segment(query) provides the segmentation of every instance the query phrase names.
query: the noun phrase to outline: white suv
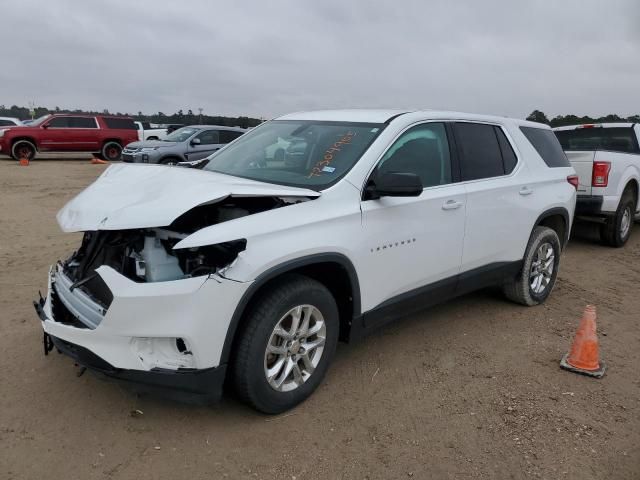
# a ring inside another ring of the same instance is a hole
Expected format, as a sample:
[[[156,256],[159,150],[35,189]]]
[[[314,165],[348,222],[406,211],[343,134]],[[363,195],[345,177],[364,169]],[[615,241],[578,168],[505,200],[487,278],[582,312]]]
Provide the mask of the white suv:
[[[35,303],[45,334],[45,352],[55,347],[74,358],[78,364],[128,382],[139,391],[152,390],[199,402],[218,400],[226,377],[244,400],[262,412],[279,413],[303,401],[322,382],[339,340],[351,341],[382,325],[430,305],[485,286],[502,285],[508,298],[527,306],[544,302],[554,286],[562,249],[568,239],[574,213],[577,179],[552,131],[547,126],[513,119],[447,112],[355,111],[310,112],[287,115],[255,128],[200,164],[199,169],[156,165],[113,165],[58,213],[58,221],[64,232],[85,231],[83,242],[70,258],[50,268],[48,295]],[[286,145],[280,155],[269,155],[275,145]]]

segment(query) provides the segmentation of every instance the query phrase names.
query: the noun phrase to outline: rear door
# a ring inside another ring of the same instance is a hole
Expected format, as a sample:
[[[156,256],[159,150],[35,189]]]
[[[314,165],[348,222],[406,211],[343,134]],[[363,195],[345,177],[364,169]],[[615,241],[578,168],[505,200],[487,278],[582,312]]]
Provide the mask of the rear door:
[[[522,259],[524,248],[531,232],[531,227],[539,214],[535,200],[536,192],[534,186],[528,183],[529,173],[525,163],[519,160],[511,142],[501,126],[486,123],[464,122],[454,122],[453,128],[460,158],[461,175],[467,193],[466,225],[462,261],[462,272],[466,272],[465,278],[475,274],[490,281],[493,275],[500,275],[509,264]]]
[[[95,117],[85,116],[75,116],[73,117],[68,117],[69,125],[69,133],[72,138],[72,150],[81,151],[99,151],[101,147],[100,143],[98,125]]]

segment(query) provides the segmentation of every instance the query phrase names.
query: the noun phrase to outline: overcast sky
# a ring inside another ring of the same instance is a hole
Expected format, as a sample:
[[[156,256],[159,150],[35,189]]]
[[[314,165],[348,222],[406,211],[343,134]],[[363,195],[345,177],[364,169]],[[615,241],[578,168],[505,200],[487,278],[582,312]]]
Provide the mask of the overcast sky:
[[[0,104],[26,106],[31,99],[41,106],[152,113],[203,108],[207,114],[244,115],[269,118],[291,111],[326,108],[383,107],[444,109],[524,117],[537,107],[551,116],[570,113],[597,115],[613,113],[624,115],[640,113],[640,0],[491,0],[443,1],[419,0],[248,0],[244,1],[80,0],[0,0]]]

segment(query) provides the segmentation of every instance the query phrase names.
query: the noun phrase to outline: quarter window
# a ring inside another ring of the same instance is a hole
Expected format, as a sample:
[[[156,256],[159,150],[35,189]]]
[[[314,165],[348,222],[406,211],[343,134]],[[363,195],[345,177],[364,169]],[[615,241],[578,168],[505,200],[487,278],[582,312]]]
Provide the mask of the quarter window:
[[[456,140],[460,154],[460,160],[462,180],[464,181],[501,176],[505,174],[501,150],[498,142],[498,138],[492,125],[459,122],[454,124],[454,128]]]
[[[548,167],[569,167],[570,164],[566,155],[563,150],[559,141],[552,130],[530,127],[520,127],[520,129],[542,158]]]
[[[413,127],[402,134],[384,155],[377,169],[378,173],[400,172],[405,173],[414,173],[420,177],[423,187],[429,187],[451,183],[451,163],[449,146],[444,123],[427,123]]]

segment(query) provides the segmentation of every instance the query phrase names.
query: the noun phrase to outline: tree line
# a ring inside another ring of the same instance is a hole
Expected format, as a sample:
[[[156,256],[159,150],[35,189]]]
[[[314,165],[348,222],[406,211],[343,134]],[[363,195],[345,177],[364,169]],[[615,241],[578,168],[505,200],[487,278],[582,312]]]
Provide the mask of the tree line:
[[[120,115],[131,116],[136,120],[162,124],[181,124],[185,125],[200,124],[230,126],[237,126],[243,128],[255,127],[263,121],[260,119],[243,116],[235,117],[217,116],[195,113],[189,108],[186,113],[182,110],[172,114],[166,114],[162,112],[148,115],[138,112],[132,115],[128,113],[116,112],[111,112],[107,109],[100,111],[92,111],[77,109],[73,110],[67,109],[62,109],[56,106],[53,110],[43,107],[33,107],[33,119],[47,114],[54,113],[89,114],[92,115],[102,114],[109,115]],[[32,112],[30,108],[13,105],[7,108],[5,105],[0,105],[0,116],[14,117],[23,120],[32,119]]]
[[[625,118],[615,114],[610,114],[605,116],[597,117],[569,115],[559,115],[549,120],[545,113],[539,110],[535,110],[525,119],[527,120],[546,124],[552,127],[557,127],[571,125],[593,123],[629,122],[635,123],[640,121],[640,115],[633,115]]]
[[[195,113],[189,108],[186,113],[182,110],[168,115],[162,112],[147,115],[139,111],[135,114],[116,112],[111,112],[107,109],[100,111],[94,111],[62,109],[56,106],[53,110],[43,107],[33,107],[33,119],[51,113],[94,114],[109,114],[131,116],[136,120],[162,124],[181,124],[185,125],[196,124],[231,126],[238,126],[242,128],[254,127],[261,123],[262,119],[241,116],[237,117],[215,116]],[[539,110],[534,110],[526,119],[532,121],[549,125],[553,127],[589,123],[626,122],[640,122],[640,115],[634,115],[625,118],[615,114],[598,117],[567,115],[558,115],[550,120],[545,113]],[[32,119],[32,111],[27,107],[21,107],[14,105],[8,108],[4,105],[0,105],[0,116],[14,117],[23,120]]]

